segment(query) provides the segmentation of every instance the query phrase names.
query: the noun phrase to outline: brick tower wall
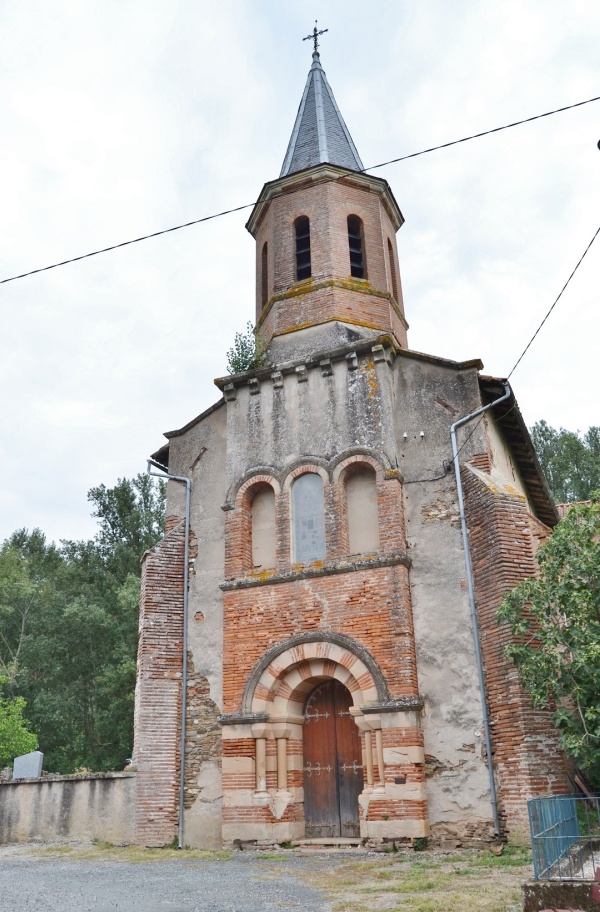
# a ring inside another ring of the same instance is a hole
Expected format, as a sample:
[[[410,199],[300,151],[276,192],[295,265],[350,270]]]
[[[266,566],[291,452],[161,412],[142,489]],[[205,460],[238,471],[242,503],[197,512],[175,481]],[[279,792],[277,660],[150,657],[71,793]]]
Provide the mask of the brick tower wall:
[[[396,230],[389,213],[389,199],[380,182],[340,179],[335,173],[327,175],[317,171],[311,179],[303,180],[296,189],[291,185],[269,202],[256,229],[257,271],[257,321],[265,344],[274,336],[335,320],[381,332],[392,331],[401,347],[408,347],[396,244]],[[307,280],[296,282],[295,237],[294,222],[301,215],[310,219],[311,260],[312,276]],[[365,279],[351,279],[350,270],[347,217],[356,215],[363,223]],[[267,282],[263,285],[263,251],[267,243]],[[266,305],[263,297],[265,287],[267,291]]]

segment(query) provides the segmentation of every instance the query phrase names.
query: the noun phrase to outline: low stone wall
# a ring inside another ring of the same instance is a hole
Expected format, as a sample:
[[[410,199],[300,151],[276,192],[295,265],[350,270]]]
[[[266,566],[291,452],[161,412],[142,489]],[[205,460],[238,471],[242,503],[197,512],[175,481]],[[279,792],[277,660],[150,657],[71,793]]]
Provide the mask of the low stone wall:
[[[523,884],[523,912],[598,912],[600,908],[600,901],[596,900],[593,894],[593,886],[592,882],[554,881],[537,881]]]
[[[33,840],[94,839],[121,845],[134,843],[135,795],[135,772],[127,773],[103,773],[67,776],[56,776],[33,779],[13,780],[0,783],[0,844],[29,842]]]

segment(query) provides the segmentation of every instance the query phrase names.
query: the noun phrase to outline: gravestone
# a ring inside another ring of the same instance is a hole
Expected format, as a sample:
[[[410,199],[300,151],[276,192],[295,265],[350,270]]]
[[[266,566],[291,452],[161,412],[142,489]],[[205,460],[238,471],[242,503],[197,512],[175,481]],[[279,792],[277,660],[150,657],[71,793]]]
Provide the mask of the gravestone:
[[[34,778],[41,778],[44,753],[39,751],[34,751],[15,758],[13,765],[13,779]]]

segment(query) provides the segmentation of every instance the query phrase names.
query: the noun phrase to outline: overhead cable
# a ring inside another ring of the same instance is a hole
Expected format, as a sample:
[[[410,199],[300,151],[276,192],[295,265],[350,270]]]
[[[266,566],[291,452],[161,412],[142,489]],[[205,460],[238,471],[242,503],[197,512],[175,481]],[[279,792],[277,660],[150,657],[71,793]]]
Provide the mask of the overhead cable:
[[[111,245],[43,267],[33,269],[23,273],[0,280],[0,284],[4,284],[57,268],[153,238],[256,206],[256,201],[249,203],[206,216],[122,242]],[[600,95],[592,98],[565,106],[527,118],[458,139],[399,157],[362,169],[360,173],[373,170],[433,152],[521,125],[600,100]]]
[[[600,232],[600,226],[599,226],[571,273],[558,295],[537,328],[518,359],[511,370],[506,379],[510,378],[522,360],[565,291],[594,242]],[[457,453],[461,452],[475,432],[483,419],[482,415],[462,444]],[[506,413],[507,414],[514,409],[516,405],[516,400],[511,406]]]
[[[523,358],[537,336],[577,271],[583,260],[592,246],[596,238],[600,232],[600,226],[599,226],[564,285],[548,311],[539,325],[523,351],[508,375],[508,379],[510,378]]]

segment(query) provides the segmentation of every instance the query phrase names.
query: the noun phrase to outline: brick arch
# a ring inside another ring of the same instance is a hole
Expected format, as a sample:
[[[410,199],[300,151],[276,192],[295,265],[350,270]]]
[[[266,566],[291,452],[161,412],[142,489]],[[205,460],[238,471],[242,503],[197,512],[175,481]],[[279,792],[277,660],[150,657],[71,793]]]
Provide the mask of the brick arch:
[[[269,484],[273,487],[276,495],[281,492],[281,486],[277,476],[277,469],[272,466],[254,466],[231,485],[227,493],[225,503],[222,509],[230,510],[240,505],[240,491],[244,493],[254,484],[261,482]]]
[[[272,475],[264,473],[260,473],[252,476],[242,483],[238,489],[235,498],[235,509],[245,506],[248,506],[254,493],[259,489],[266,486],[271,487],[277,497],[281,491],[281,487],[277,479]]]
[[[276,662],[264,672],[255,690],[252,705],[252,712],[265,713],[274,718],[284,715],[301,716],[306,698],[315,685],[320,681],[334,679],[345,685],[351,693],[354,706],[358,709],[366,703],[375,702],[377,693],[375,684],[372,677],[362,662],[351,654],[336,655],[338,647],[332,647],[326,658],[306,657],[282,670]],[[318,644],[314,644],[314,650],[309,647],[301,647],[303,651],[318,651]],[[281,658],[285,660],[293,657],[284,653]]]
[[[338,482],[341,475],[351,464],[363,462],[375,470],[378,481],[383,481],[386,470],[390,469],[391,465],[389,461],[385,456],[374,449],[367,447],[353,447],[345,450],[338,454],[331,464],[332,479],[334,483]]]
[[[267,488],[274,492],[275,504],[280,491],[280,486],[276,478],[268,472],[255,472],[239,486],[233,503],[229,502],[226,526],[225,549],[225,571],[226,577],[234,577],[253,570],[253,548],[252,503],[255,495],[259,490]],[[273,530],[273,541],[276,540],[275,524]],[[269,565],[275,566],[275,561]]]
[[[372,470],[375,473],[376,481],[380,482],[384,480],[384,469],[380,461],[371,455],[363,453],[358,453],[347,457],[336,465],[333,472],[333,480],[334,484],[365,468]]]
[[[366,649],[346,635],[327,632],[314,631],[293,637],[273,647],[265,653],[252,672],[247,682],[241,707],[244,713],[297,713],[298,698],[313,687],[307,683],[316,679],[336,678],[351,691],[355,707],[370,703],[388,702],[390,698],[386,682],[377,662]],[[283,709],[282,705],[288,705],[289,709]]]
[[[311,473],[320,475],[323,481],[324,487],[330,485],[330,478],[327,464],[325,460],[314,458],[307,458],[300,461],[297,461],[288,468],[282,483],[282,489],[285,493],[290,491],[293,481],[302,475]]]

